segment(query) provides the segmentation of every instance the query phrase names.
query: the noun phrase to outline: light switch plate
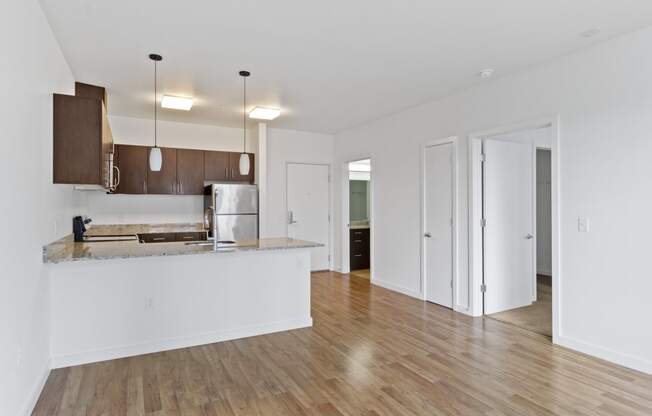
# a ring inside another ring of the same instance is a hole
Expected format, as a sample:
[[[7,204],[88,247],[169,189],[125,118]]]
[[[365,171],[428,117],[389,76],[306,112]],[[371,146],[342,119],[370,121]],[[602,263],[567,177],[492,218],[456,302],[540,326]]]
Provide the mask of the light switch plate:
[[[589,232],[590,230],[590,221],[588,218],[580,217],[578,219],[578,231],[581,232]]]

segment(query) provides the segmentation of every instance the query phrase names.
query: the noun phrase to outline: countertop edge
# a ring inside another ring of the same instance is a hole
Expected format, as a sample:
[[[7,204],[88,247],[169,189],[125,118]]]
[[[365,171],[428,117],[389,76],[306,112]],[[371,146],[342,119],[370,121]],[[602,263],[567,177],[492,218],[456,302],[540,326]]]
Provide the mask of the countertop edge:
[[[324,244],[310,242],[302,240],[294,240],[303,242],[295,246],[259,247],[250,247],[246,246],[234,247],[226,247],[215,250],[206,250],[150,253],[123,254],[111,255],[104,255],[84,257],[54,258],[54,259],[48,258],[48,250],[54,245],[66,245],[58,241],[45,246],[43,246],[43,264],[56,264],[114,260],[159,257],[169,257],[197,255],[237,253],[252,252],[278,251],[315,248],[324,246]],[[98,245],[104,243],[94,243]]]

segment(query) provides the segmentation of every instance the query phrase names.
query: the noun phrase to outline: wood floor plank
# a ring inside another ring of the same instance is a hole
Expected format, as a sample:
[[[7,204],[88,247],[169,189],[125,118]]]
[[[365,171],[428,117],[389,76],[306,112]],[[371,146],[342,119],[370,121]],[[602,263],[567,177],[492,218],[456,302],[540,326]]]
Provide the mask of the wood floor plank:
[[[470,317],[372,285],[368,279],[322,271],[312,276],[312,313],[314,327],[56,370],[50,374],[33,414],[52,416],[204,416],[279,415],[302,416],[326,415],[409,416],[419,415],[508,416],[514,415],[637,416],[652,414],[652,377],[551,344],[548,338],[496,320]]]

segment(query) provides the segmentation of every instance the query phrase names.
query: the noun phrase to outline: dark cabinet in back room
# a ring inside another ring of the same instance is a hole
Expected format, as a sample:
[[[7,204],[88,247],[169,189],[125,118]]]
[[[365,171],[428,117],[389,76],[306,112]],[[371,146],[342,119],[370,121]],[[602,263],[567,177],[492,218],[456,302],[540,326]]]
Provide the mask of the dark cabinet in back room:
[[[368,269],[370,266],[370,229],[366,228],[367,229],[350,229],[350,270]]]
[[[143,146],[119,145],[115,145],[115,149],[114,164],[120,169],[120,181],[115,193],[130,194],[143,194],[147,193],[147,176],[149,151],[149,147]]]
[[[151,171],[147,165],[147,194],[177,194],[177,150],[169,148],[161,148],[162,156],[162,166],[160,171]]]
[[[177,194],[184,195],[203,195],[204,171],[204,152],[201,150],[177,149]]]

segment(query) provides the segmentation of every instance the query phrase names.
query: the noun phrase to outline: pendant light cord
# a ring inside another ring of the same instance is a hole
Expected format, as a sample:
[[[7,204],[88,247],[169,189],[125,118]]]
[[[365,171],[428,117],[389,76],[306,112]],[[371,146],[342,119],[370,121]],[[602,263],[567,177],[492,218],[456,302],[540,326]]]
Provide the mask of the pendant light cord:
[[[155,124],[154,128],[155,132],[155,149],[157,146],[157,62],[155,59],[154,64],[154,76],[155,80],[154,91],[154,96]]]
[[[243,95],[243,154],[246,153],[246,81],[247,77],[245,75],[243,78],[244,82]]]

